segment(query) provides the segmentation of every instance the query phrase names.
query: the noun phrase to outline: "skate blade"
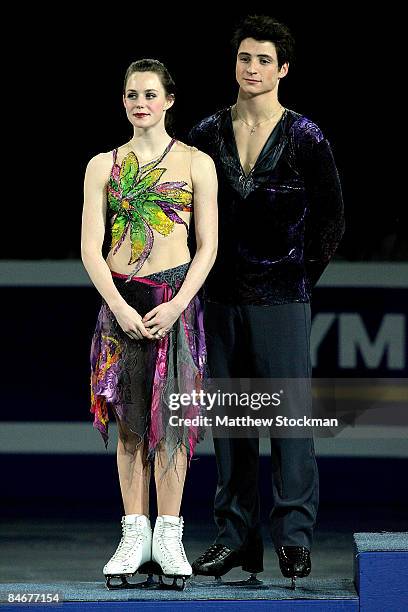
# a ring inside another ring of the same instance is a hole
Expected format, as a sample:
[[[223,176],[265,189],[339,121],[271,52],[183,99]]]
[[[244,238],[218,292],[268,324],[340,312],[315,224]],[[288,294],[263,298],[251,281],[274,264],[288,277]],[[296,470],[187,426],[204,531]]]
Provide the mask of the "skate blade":
[[[159,589],[166,590],[174,590],[181,591],[185,590],[186,586],[186,581],[189,576],[170,575],[161,573],[159,575]],[[165,579],[172,579],[172,583],[165,582]]]
[[[224,581],[224,584],[228,586],[255,587],[261,586],[263,585],[263,581],[258,579],[254,576],[251,576],[250,578],[242,580],[234,581]]]
[[[153,575],[149,574],[146,580],[142,582],[129,582],[128,577],[134,576],[133,574],[128,576],[126,575],[114,575],[106,577],[106,586],[108,590],[131,589],[139,589],[154,588],[158,586],[158,582],[154,580]],[[118,583],[115,581],[121,581]]]
[[[259,587],[263,585],[263,581],[256,578],[256,576],[251,576],[250,578],[243,580],[237,580],[229,581],[223,580],[221,576],[216,577],[211,581],[196,580],[195,577],[191,582],[192,585],[196,586],[213,588],[228,587],[232,586],[245,587]]]

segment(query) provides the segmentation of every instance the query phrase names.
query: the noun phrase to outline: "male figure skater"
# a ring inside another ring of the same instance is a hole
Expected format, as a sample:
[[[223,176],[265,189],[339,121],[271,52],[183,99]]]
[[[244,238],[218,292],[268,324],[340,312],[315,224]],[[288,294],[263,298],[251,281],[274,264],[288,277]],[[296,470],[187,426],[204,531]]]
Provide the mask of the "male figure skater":
[[[268,16],[248,16],[234,32],[233,41],[236,51],[236,77],[239,87],[236,103],[203,120],[192,129],[189,141],[214,158],[219,182],[219,247],[217,260],[206,282],[206,329],[210,374],[213,379],[262,378],[289,378],[308,379],[311,375],[310,348],[310,305],[311,291],[335,252],[344,231],[343,204],[340,183],[330,146],[317,125],[307,118],[282,106],[278,98],[279,81],[286,76],[292,58],[294,41],[287,27]],[[263,570],[263,547],[260,529],[258,483],[259,439],[247,436],[240,438],[213,437],[219,476],[213,511],[218,531],[214,544],[193,563],[193,573],[221,577],[235,566],[255,574]],[[309,575],[311,568],[310,553],[318,506],[318,475],[312,434],[308,437],[271,437],[271,465],[274,505],[270,515],[271,535],[283,575],[292,578],[293,589],[296,577]]]

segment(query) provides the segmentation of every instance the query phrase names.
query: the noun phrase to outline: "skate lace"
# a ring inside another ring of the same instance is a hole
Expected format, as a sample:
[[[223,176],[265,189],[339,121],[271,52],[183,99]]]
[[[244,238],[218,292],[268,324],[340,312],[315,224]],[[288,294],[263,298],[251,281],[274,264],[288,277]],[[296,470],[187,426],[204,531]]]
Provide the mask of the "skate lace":
[[[178,552],[181,556],[184,562],[188,562],[187,559],[182,542],[183,528],[183,522],[179,525],[170,523],[166,523],[163,529],[165,537],[165,541],[161,540],[161,547],[168,561],[175,562],[176,556]]]
[[[137,525],[127,525],[122,521],[122,537],[118,546],[111,560],[112,561],[123,561],[127,556],[129,552],[134,546],[137,543],[143,538],[143,531],[141,527]]]
[[[309,550],[304,547],[287,547],[285,550],[285,547],[281,547],[280,552],[281,550],[281,555],[282,559],[286,562],[293,563],[305,562],[307,559]]]
[[[297,562],[304,562],[307,558],[308,551],[304,548],[301,549],[296,551],[294,556],[294,560]]]
[[[200,560],[204,561],[211,557],[214,553],[218,554],[218,553],[223,547],[223,545],[219,544],[213,544],[201,555]]]

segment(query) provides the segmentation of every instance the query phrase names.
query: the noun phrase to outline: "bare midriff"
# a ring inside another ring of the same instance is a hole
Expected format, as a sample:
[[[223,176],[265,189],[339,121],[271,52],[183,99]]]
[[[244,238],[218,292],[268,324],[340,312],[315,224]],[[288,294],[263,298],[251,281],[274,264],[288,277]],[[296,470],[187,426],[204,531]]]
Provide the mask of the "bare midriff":
[[[187,244],[187,234],[185,226],[181,225],[176,225],[169,236],[163,236],[153,230],[154,236],[154,244],[151,252],[143,265],[140,269],[134,276],[145,276],[157,272],[178,266],[191,260],[191,256]],[[129,275],[135,267],[134,264],[128,265],[130,246],[130,239],[127,235],[124,242],[115,255],[112,255],[112,249],[108,255],[106,261],[111,271]],[[179,215],[189,226],[191,213],[178,212]]]

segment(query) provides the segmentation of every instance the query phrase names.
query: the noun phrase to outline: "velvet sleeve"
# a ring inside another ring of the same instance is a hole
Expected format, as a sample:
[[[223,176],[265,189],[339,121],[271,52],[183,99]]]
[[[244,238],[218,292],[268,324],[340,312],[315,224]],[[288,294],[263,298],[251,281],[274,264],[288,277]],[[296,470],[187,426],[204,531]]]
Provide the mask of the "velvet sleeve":
[[[308,211],[305,223],[305,237],[304,246],[306,275],[311,287],[316,284],[334,254],[343,235],[345,226],[344,215],[344,207],[340,180],[329,142],[324,138],[319,129],[315,125],[316,129],[306,134],[301,145],[301,161],[308,205]]]
[[[208,149],[208,143],[206,147],[206,135],[201,123],[194,125],[189,132],[187,138],[187,144],[195,147],[202,151],[207,152],[206,149]]]

